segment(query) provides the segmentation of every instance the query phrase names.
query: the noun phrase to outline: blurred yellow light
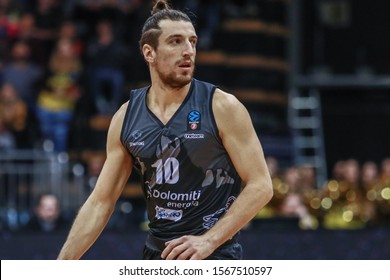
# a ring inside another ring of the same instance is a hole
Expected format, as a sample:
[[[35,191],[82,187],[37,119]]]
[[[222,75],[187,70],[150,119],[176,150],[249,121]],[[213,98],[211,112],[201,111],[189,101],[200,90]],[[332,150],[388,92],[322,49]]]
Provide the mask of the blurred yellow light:
[[[311,208],[315,209],[319,209],[321,206],[321,202],[319,198],[313,198],[312,200],[311,198],[310,204]]]
[[[329,181],[329,182],[327,186],[329,190],[334,192],[338,190],[339,186],[339,185],[338,181],[334,180],[333,180]]]
[[[388,187],[384,188],[381,192],[381,196],[386,200],[390,200],[390,187]]]
[[[278,189],[279,193],[283,194],[287,194],[289,190],[289,186],[287,184],[281,183],[283,184],[278,185]]]
[[[332,207],[332,203],[333,203],[331,199],[327,197],[326,197],[324,198],[323,198],[321,202],[321,206],[325,209],[330,209]]]
[[[344,211],[342,216],[344,221],[349,222],[351,222],[353,218],[353,212],[350,210],[346,210],[348,211]]]

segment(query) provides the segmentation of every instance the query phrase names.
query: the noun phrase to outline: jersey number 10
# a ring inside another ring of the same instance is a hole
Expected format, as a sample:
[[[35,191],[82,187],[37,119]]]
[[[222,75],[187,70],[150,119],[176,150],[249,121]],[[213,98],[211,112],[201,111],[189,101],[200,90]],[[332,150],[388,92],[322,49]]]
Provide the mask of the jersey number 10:
[[[176,158],[170,157],[169,157],[164,163],[162,159],[157,160],[157,161],[151,166],[156,168],[156,183],[159,184],[174,184],[178,182],[179,178],[179,162]]]

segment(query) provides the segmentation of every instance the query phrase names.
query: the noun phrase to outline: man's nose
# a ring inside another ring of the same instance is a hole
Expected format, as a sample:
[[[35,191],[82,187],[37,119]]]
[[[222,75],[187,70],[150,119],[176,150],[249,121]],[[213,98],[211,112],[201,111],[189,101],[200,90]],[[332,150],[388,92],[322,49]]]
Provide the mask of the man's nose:
[[[195,47],[190,41],[186,41],[185,45],[184,46],[183,55],[186,56],[190,56],[194,55],[195,51]]]

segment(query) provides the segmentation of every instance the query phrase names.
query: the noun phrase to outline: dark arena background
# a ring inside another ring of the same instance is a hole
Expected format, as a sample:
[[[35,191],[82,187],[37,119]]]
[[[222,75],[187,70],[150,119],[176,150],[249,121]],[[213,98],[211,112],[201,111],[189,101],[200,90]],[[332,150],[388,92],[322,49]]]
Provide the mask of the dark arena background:
[[[240,233],[245,259],[314,259],[390,259],[390,36],[390,0],[234,0],[212,1],[171,1],[172,6],[190,13],[195,23],[199,40],[197,50],[195,78],[208,81],[235,95],[248,109],[263,147],[273,181],[274,197]],[[149,72],[139,52],[138,42],[142,26],[150,11],[151,0],[115,1],[3,0],[0,4],[0,259],[55,259],[65,239],[76,213],[94,187],[104,161],[107,130],[113,114],[128,97],[130,90],[149,84]],[[140,259],[147,229],[144,201],[136,172],[133,172],[116,206],[114,213],[105,230],[83,259]],[[53,195],[47,207],[56,221],[55,226],[36,222],[41,209],[37,203],[42,193]],[[59,92],[65,97],[59,100],[52,97]],[[48,112],[55,107],[56,114]]]

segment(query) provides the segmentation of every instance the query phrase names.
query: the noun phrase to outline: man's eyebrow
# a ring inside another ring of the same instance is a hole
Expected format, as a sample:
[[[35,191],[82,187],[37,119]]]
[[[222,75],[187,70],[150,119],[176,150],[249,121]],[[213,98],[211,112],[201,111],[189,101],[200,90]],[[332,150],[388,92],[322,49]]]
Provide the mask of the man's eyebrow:
[[[177,34],[171,34],[173,35],[169,35],[167,38],[167,40],[174,38],[178,38],[183,37],[183,35]]]
[[[170,35],[165,39],[168,40],[175,38],[180,38],[185,37],[184,35],[180,34],[173,34],[171,35]],[[193,39],[198,39],[198,36],[196,35],[191,35],[190,38]]]

